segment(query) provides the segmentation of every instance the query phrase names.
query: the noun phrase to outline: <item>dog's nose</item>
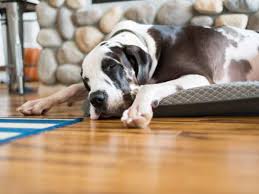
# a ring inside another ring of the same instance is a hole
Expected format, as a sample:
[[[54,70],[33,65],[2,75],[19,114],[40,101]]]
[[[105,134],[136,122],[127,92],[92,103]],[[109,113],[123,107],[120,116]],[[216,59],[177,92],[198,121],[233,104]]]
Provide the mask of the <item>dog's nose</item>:
[[[96,108],[104,108],[106,104],[107,100],[107,94],[103,91],[98,91],[91,93],[89,99],[91,104]]]

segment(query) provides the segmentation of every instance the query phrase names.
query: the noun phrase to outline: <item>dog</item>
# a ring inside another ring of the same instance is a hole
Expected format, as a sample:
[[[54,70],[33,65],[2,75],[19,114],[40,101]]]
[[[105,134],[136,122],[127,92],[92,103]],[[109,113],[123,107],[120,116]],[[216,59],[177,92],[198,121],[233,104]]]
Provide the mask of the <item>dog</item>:
[[[88,98],[90,102],[90,118],[95,119],[112,116],[120,116],[123,123],[128,127],[139,127],[144,128],[148,126],[153,116],[153,108],[157,107],[162,99],[181,90],[213,84],[225,83],[237,81],[259,80],[259,35],[257,32],[226,26],[215,28],[196,26],[189,26],[179,27],[159,25],[149,25],[139,24],[132,21],[123,21],[118,24],[103,42],[97,45],[85,58],[82,65],[82,83],[72,85],[48,97],[27,102],[17,109],[25,115],[38,115],[43,114],[57,104],[66,103],[71,103]]]

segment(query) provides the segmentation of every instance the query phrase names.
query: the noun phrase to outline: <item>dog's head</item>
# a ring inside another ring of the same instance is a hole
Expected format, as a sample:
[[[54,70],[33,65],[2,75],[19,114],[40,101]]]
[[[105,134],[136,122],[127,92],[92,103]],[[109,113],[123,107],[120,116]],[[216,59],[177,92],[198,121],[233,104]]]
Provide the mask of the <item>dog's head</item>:
[[[82,78],[86,88],[89,92],[90,110],[91,118],[96,120],[100,116],[106,117],[107,116],[117,116],[121,115],[123,111],[131,105],[139,86],[145,84],[149,78],[149,73],[151,66],[151,59],[150,55],[138,46],[132,45],[124,45],[120,43],[115,44],[111,41],[106,41],[101,43],[86,56],[82,66]]]

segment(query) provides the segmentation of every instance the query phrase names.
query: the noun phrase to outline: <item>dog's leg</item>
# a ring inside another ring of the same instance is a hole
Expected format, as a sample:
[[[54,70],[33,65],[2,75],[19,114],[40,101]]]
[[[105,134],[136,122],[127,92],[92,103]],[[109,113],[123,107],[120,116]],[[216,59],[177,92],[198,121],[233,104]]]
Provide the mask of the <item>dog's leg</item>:
[[[47,97],[29,101],[25,103],[16,110],[18,111],[25,115],[40,115],[45,113],[50,110],[53,106],[64,103],[68,103],[68,105],[72,105],[74,101],[84,100],[87,96],[88,93],[83,83],[78,83],[80,84],[75,84],[68,87],[52,95]]]
[[[179,90],[192,88],[201,86],[210,85],[209,81],[204,76],[198,75],[188,75],[180,77],[179,79],[157,84],[145,85],[141,86],[133,103],[131,107],[125,111],[124,111],[123,115],[121,119],[125,126],[130,127],[137,127],[144,128],[148,126],[153,116],[152,107],[156,107],[162,99],[174,93],[175,93]]]

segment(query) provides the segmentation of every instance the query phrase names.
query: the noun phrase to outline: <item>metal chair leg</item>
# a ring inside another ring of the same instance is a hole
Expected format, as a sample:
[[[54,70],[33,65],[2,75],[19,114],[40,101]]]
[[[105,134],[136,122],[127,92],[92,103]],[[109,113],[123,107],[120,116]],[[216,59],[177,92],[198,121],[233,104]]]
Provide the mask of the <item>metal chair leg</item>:
[[[8,27],[9,44],[11,59],[10,63],[11,62],[15,67],[15,72],[12,71],[12,73],[17,75],[11,75],[11,77],[13,77],[10,81],[10,87],[12,91],[14,88],[12,80],[13,79],[15,78],[16,82],[16,87],[18,87],[18,91],[20,95],[24,94],[24,75],[23,54],[23,22],[22,18],[23,8],[21,3],[15,2],[10,3],[10,2],[6,4],[7,23]]]

